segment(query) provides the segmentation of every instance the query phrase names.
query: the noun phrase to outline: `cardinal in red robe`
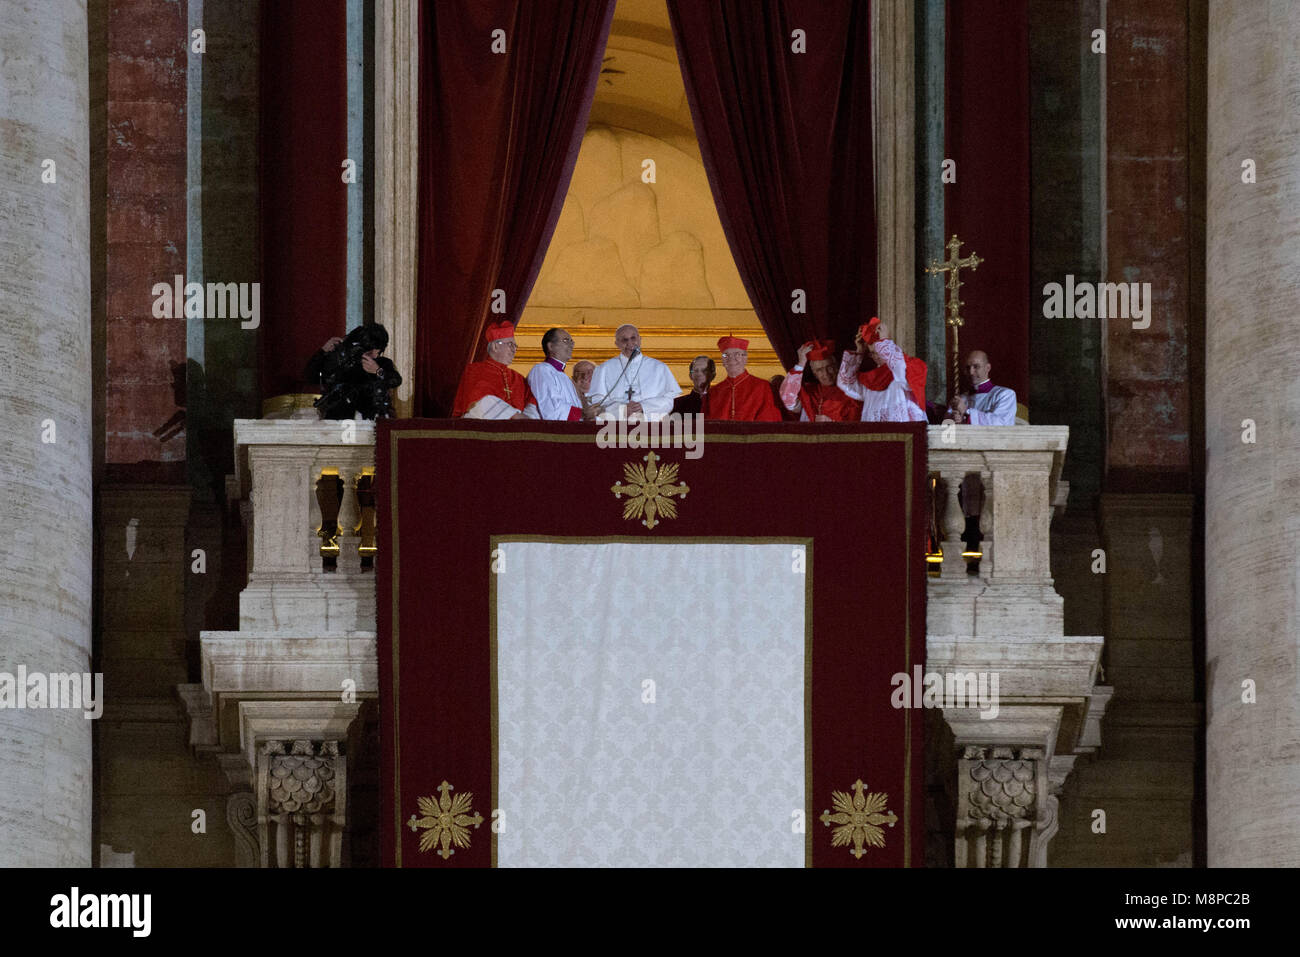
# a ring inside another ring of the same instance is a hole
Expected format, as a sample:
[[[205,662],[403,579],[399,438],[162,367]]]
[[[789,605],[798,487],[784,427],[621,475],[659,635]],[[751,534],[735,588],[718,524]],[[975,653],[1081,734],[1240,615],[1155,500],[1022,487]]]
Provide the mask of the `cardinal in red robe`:
[[[726,335],[717,341],[728,378],[713,387],[707,398],[706,418],[718,420],[779,422],[782,418],[774,400],[770,383],[746,373],[748,340]]]
[[[862,403],[844,394],[836,384],[836,369],[832,356],[833,342],[827,341],[805,343],[798,351],[798,363],[785,378],[780,389],[782,402],[788,410],[799,413],[800,421],[814,421],[855,422],[861,419]],[[810,366],[816,381],[804,383],[804,363]]]
[[[514,325],[507,321],[488,324],[486,334],[488,359],[470,364],[465,370],[454,401],[453,416],[460,417],[494,419],[539,418],[538,408],[524,376],[508,367],[518,349],[514,339]]]

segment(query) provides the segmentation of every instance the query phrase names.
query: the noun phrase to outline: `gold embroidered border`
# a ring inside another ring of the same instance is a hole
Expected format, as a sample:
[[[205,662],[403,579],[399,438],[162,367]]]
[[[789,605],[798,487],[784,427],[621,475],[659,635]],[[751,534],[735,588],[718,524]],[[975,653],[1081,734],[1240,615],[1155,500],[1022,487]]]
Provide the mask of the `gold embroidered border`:
[[[444,429],[397,429],[390,433],[389,559],[391,563],[391,605],[392,711],[393,735],[395,867],[402,867],[402,836],[400,730],[400,590],[398,481],[399,443],[402,438],[440,438],[475,441],[533,441],[567,443],[594,441],[594,434],[564,435],[525,432],[491,433]],[[910,432],[894,433],[800,435],[796,434],[716,435],[708,441],[749,444],[872,442],[902,442],[904,455],[905,499],[905,624],[904,635],[905,673],[911,674],[911,562],[914,435]],[[912,709],[904,709],[904,777],[903,781],[904,867],[911,867],[911,819]],[[492,801],[496,808],[496,638],[495,579],[490,582],[490,611],[491,668]],[[811,734],[811,614],[811,552],[809,548],[805,601],[806,652],[805,677],[805,734]],[[805,821],[805,865],[812,867],[811,830]],[[805,813],[814,806],[810,772],[805,791]],[[707,541],[719,543],[755,541],[762,539],[721,537]],[[614,536],[607,540],[647,541],[643,538]],[[495,834],[492,841],[492,865],[496,864]],[[811,742],[807,742],[806,760],[810,762]],[[538,536],[518,539],[542,541],[546,538]],[[493,540],[508,540],[509,536],[493,536]],[[602,539],[579,539],[595,543]]]

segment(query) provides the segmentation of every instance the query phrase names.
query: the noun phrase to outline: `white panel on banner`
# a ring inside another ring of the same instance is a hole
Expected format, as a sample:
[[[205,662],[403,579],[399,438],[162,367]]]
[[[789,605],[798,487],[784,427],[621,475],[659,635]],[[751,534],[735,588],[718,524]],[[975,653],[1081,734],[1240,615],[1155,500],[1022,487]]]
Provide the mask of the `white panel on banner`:
[[[805,576],[790,544],[504,542],[497,582],[496,635],[498,688],[498,858],[498,866],[804,866],[804,835],[792,826],[805,806]]]

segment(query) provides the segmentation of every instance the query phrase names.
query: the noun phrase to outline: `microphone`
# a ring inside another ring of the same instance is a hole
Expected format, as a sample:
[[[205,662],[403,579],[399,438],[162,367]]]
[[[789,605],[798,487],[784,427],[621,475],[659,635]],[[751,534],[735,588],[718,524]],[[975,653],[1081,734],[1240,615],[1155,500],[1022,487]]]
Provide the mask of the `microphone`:
[[[603,398],[602,403],[602,410],[608,400],[615,395],[617,387],[629,369],[632,361],[642,352],[638,346],[629,358],[627,363],[623,368],[615,382],[610,388]]]

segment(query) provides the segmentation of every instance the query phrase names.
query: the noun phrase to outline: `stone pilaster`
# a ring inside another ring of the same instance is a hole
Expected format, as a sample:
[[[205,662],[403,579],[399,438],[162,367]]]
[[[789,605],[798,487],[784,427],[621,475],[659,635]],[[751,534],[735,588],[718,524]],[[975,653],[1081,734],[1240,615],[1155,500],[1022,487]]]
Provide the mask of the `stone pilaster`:
[[[886,317],[897,343],[909,354],[916,354],[915,322],[916,296],[915,245],[916,241],[915,157],[915,17],[913,0],[877,0],[872,5],[873,71],[876,198],[878,232],[878,315]]]
[[[412,416],[415,375],[415,327],[417,236],[417,204],[412,201],[418,190],[418,128],[417,117],[418,65],[417,46],[411,39],[418,36],[418,6],[415,0],[377,0],[375,7],[376,35],[375,64],[375,222],[385,225],[375,232],[375,292],[377,321],[385,324],[390,334],[389,355],[404,377],[393,398],[398,417]]]

